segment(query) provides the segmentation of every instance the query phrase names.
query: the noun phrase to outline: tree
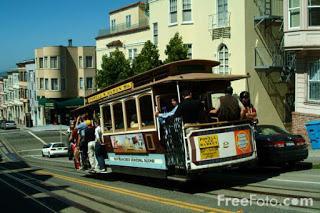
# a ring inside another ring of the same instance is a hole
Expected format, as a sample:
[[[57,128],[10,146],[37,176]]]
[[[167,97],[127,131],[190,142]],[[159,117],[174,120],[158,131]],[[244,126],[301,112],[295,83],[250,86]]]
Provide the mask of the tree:
[[[123,80],[129,77],[133,74],[130,68],[130,64],[129,60],[126,59],[123,53],[117,48],[114,52],[110,53],[110,56],[104,55],[102,58],[102,70],[98,70],[96,74],[96,78],[97,88],[102,88],[113,84],[121,80]]]
[[[175,61],[187,59],[188,49],[183,43],[182,36],[179,35],[179,33],[176,33],[173,38],[170,39],[169,43],[166,47],[165,53],[167,56],[167,60],[166,58],[165,63],[169,63]]]
[[[149,40],[144,44],[144,46],[139,55],[133,60],[132,67],[134,74],[138,74],[146,71],[161,65],[162,62],[159,59],[159,52],[156,46]]]

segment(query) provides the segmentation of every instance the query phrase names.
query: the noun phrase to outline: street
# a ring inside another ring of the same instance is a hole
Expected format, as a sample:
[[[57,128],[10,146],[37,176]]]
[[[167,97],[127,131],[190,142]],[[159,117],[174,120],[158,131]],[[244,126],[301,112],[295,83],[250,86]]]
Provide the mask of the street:
[[[17,129],[13,130],[0,130],[0,151],[4,159],[0,164],[0,171],[1,211],[6,212],[30,211],[35,212],[237,212],[320,212],[320,169],[314,167],[310,162],[303,162],[292,168],[267,167],[256,169],[231,169],[202,175],[188,183],[110,173],[91,175],[83,171],[76,171],[73,166],[73,162],[64,157],[47,158],[41,156],[41,148],[45,143],[54,142],[59,142],[61,137],[59,131],[44,131],[32,132],[26,129]],[[300,203],[307,197],[311,203]],[[240,200],[248,201],[240,204]],[[227,198],[234,198],[229,202]]]

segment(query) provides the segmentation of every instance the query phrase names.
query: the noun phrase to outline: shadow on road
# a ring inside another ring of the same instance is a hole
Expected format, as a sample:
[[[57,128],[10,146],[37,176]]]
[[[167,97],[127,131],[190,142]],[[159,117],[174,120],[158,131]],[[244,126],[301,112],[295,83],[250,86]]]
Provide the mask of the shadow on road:
[[[300,171],[307,170],[312,168],[312,163],[301,162],[293,167],[258,167],[250,169],[237,168],[233,169],[220,170],[214,171],[207,173],[200,173],[192,179],[186,182],[182,182],[153,178],[137,176],[115,173],[106,174],[102,174],[84,175],[88,178],[110,181],[121,181],[130,183],[135,184],[170,190],[178,191],[186,193],[204,193],[216,190],[222,189],[226,189],[237,186],[244,186],[264,181],[270,178],[276,177],[283,173],[295,171]]]
[[[51,175],[39,174],[37,169],[31,167],[23,161],[17,161],[13,162],[0,162],[0,188],[1,194],[0,205],[2,210],[7,210],[4,212],[18,212],[31,210],[34,212],[49,212],[47,211],[59,212],[71,206],[78,208],[86,212],[95,212],[89,207],[87,207],[68,199],[64,197],[61,197],[55,192],[66,189],[70,186],[62,185],[54,185],[45,183],[46,180],[53,178]]]

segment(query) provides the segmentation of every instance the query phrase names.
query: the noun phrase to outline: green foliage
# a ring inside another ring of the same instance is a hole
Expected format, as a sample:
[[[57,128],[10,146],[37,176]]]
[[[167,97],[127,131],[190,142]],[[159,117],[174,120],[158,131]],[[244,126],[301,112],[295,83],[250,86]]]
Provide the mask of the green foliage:
[[[156,46],[149,40],[144,44],[144,46],[139,55],[133,60],[132,67],[134,74],[138,74],[146,71],[161,65],[161,61],[159,59],[159,52]]]
[[[167,56],[167,60],[166,58],[165,63],[169,63],[175,61],[187,59],[188,49],[183,43],[182,36],[179,35],[179,33],[176,33],[173,38],[170,39],[169,43],[166,47],[165,53]]]
[[[117,48],[115,51],[110,54],[110,56],[104,55],[102,58],[102,70],[98,70],[96,74],[96,78],[97,88],[102,88],[113,84],[117,82],[125,79],[133,75],[133,74],[130,68],[130,64],[129,60],[126,59],[123,53]]]

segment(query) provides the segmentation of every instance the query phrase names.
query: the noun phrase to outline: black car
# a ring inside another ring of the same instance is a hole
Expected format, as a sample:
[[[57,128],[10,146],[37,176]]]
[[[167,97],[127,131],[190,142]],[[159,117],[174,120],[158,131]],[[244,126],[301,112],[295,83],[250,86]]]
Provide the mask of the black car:
[[[304,160],[308,157],[308,149],[305,139],[300,135],[295,135],[291,134],[284,130],[276,126],[272,125],[257,125],[255,133],[255,140],[256,140],[259,163],[263,164],[272,165],[284,165],[289,164],[293,165],[297,162]]]

